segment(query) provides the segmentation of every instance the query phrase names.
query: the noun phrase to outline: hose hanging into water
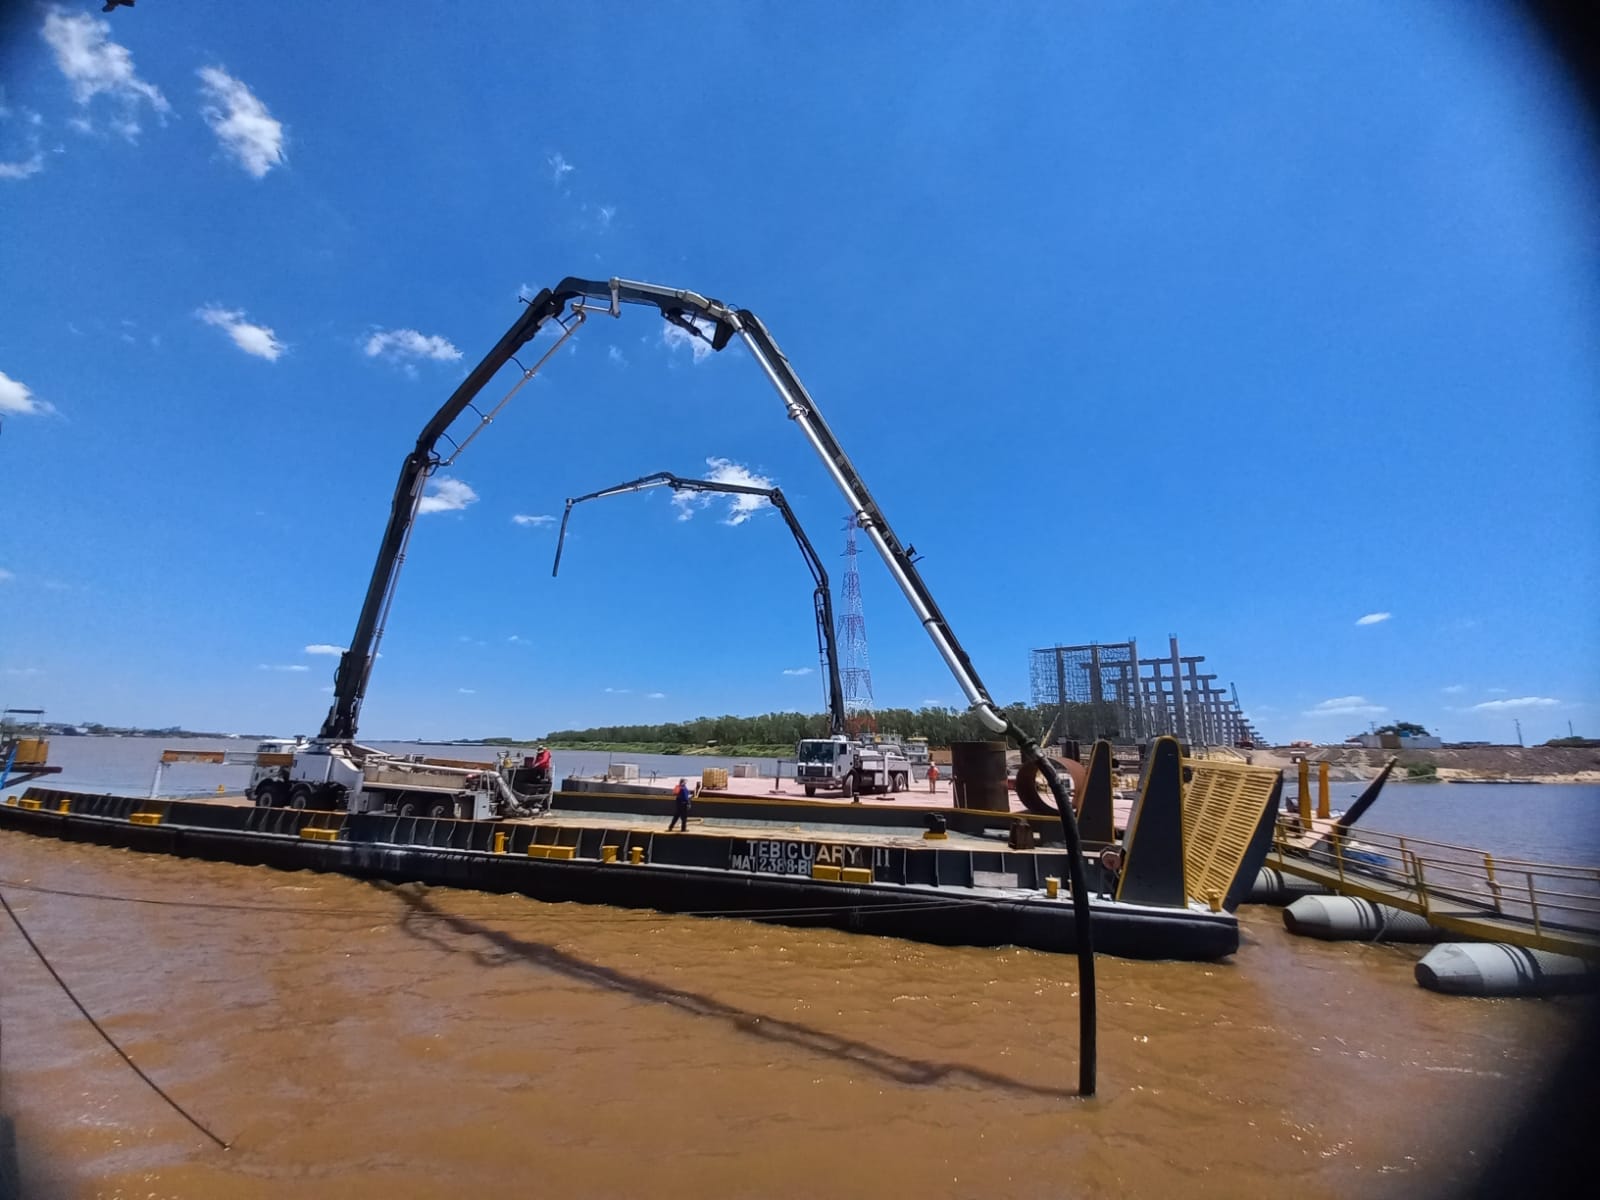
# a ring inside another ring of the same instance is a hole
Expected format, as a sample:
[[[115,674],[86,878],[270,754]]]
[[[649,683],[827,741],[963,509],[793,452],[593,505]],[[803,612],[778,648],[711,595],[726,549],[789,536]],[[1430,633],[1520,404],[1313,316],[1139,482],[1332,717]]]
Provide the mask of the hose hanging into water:
[[[2,893],[0,893],[0,904],[35,955],[67,997],[106,1043],[110,1046],[135,1074],[178,1114],[220,1148],[227,1151],[230,1145],[187,1111],[139,1067],[90,1013],[59,974],[29,933]]]
[[[1076,950],[1080,975],[1079,1004],[1079,1095],[1086,1097],[1095,1095],[1097,1080],[1097,1035],[1095,967],[1091,916],[1081,840],[1070,797],[1053,763],[1041,753],[1034,739],[1008,718],[1005,733],[1018,745],[1024,766],[1034,766],[1046,781],[1057,804],[1068,857],[1069,888],[1072,900]]]

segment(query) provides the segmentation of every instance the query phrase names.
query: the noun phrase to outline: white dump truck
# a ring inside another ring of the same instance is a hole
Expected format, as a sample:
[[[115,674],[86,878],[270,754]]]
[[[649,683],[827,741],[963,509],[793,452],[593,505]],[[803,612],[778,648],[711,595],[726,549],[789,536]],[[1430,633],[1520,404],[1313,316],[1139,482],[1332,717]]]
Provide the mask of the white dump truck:
[[[840,735],[827,738],[803,739],[798,743],[796,751],[796,776],[809,798],[821,791],[837,791],[846,798],[871,793],[891,793],[907,790],[911,777],[911,764],[899,747],[885,743],[866,745]]]

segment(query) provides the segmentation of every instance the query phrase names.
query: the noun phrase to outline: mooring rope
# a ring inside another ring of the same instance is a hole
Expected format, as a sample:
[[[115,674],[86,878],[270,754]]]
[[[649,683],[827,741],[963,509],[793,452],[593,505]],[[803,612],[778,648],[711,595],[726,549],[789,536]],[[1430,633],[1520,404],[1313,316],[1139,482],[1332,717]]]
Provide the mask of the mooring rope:
[[[48,959],[26,928],[1,891],[0,904],[35,955],[84,1018],[139,1078],[185,1120],[223,1150],[229,1150],[229,1144],[191,1114],[146,1073],[121,1047],[86,1008]]]

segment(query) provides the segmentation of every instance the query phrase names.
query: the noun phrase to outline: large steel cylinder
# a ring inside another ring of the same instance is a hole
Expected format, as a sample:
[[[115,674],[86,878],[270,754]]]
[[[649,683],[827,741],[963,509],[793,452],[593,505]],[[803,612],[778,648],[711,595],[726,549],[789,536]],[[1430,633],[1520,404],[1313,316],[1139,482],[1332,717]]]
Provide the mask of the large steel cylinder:
[[[956,807],[998,812],[1009,812],[1007,743],[1000,741],[953,742],[951,746],[953,787]]]

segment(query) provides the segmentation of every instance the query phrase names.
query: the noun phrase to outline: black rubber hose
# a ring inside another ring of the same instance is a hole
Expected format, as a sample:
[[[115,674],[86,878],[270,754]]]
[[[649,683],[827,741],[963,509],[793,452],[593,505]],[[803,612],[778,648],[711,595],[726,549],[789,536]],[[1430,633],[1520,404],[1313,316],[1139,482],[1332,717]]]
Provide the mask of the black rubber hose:
[[[1097,1065],[1097,1032],[1095,967],[1091,916],[1081,840],[1071,799],[1054,766],[1040,751],[1036,743],[1013,722],[1008,721],[1006,732],[1021,752],[1024,765],[1033,764],[1047,781],[1058,808],[1068,855],[1069,887],[1074,910],[1075,939],[1080,978],[1079,1005],[1079,1095],[1090,1098],[1096,1091]]]

